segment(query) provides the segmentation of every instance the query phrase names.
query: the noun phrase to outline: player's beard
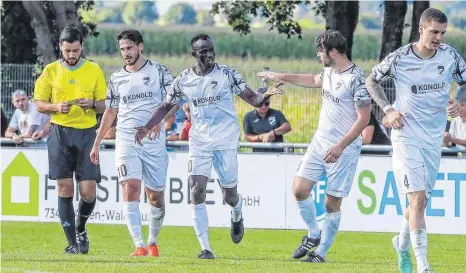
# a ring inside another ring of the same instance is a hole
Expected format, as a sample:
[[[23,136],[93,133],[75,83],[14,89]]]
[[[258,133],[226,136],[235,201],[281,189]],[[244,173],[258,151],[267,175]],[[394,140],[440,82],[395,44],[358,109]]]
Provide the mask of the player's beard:
[[[128,66],[132,66],[136,64],[135,63],[139,60],[140,56],[140,54],[138,53],[136,53],[135,57],[132,57],[133,61],[129,63],[127,63]]]

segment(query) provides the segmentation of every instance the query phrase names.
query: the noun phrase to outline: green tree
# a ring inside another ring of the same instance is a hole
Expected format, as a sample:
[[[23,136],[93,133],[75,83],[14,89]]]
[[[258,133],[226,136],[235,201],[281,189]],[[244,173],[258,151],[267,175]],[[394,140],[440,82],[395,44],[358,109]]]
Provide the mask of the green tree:
[[[309,5],[310,1],[269,1],[224,1],[213,3],[212,14],[226,14],[229,25],[233,27],[233,30],[245,35],[250,33],[250,28],[252,17],[261,17],[266,18],[267,22],[270,26],[270,30],[277,29],[280,34],[286,34],[289,38],[295,34],[301,39],[302,30],[301,26],[293,18],[295,8],[304,4]],[[320,14],[326,18],[326,29],[338,30],[346,39],[348,45],[347,54],[349,59],[351,59],[352,53],[353,35],[358,22],[359,10],[359,1],[314,1],[312,8],[318,16]]]
[[[189,4],[185,3],[179,3],[172,5],[167,12],[164,17],[164,21],[167,23],[172,24],[196,24],[196,12],[193,7]]]
[[[196,18],[197,23],[204,26],[211,26],[215,25],[215,21],[212,15],[208,10],[202,10],[198,11]]]
[[[78,12],[79,9],[88,10],[92,9],[94,1],[79,1],[75,2],[67,1],[2,1],[2,52],[1,61],[12,63],[33,63],[38,62],[49,63],[57,59],[59,55],[58,40],[59,35],[62,29],[69,25],[77,26],[82,32],[85,37],[89,35],[97,36],[96,25],[92,23],[84,22]]]
[[[155,1],[136,1],[133,0],[129,1],[125,1],[122,16],[123,22],[128,25],[147,23],[152,23],[159,18],[159,16],[156,8]]]

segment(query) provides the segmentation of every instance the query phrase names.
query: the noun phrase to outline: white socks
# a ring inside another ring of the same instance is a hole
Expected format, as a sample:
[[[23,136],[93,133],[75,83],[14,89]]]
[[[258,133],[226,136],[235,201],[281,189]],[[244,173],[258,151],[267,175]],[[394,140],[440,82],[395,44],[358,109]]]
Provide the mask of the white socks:
[[[238,194],[239,199],[237,205],[233,207],[231,207],[231,218],[233,222],[237,222],[241,220],[242,208],[242,202],[243,202],[242,198],[240,194]]]
[[[419,230],[414,230],[410,232],[410,237],[413,250],[414,253],[416,258],[417,266],[417,271],[420,272],[424,269],[430,266],[429,265],[427,258],[427,244],[428,246],[427,234],[426,229],[417,229]]]
[[[331,213],[326,213],[323,227],[321,240],[320,244],[315,252],[321,256],[321,257],[325,258],[326,255],[329,249],[333,243],[339,228],[341,216],[341,211],[337,211],[339,212]]]
[[[315,238],[319,237],[320,233],[316,217],[316,210],[315,205],[310,196],[309,198],[302,201],[297,201],[298,206],[300,210],[300,214],[302,218],[306,224],[308,229],[308,237],[311,238],[315,239]]]
[[[409,250],[410,236],[409,226],[409,222],[404,216],[403,218],[401,230],[399,234],[398,241],[398,246],[401,251],[407,251]]]
[[[143,239],[142,232],[141,215],[139,207],[139,202],[134,201],[132,202],[123,202],[123,212],[126,219],[128,229],[136,247],[146,247]]]
[[[159,208],[153,206],[149,204],[150,208],[149,223],[149,230],[148,245],[157,245],[158,241],[158,236],[160,232],[162,225],[164,217],[165,211],[164,207]]]
[[[208,235],[208,217],[206,208],[205,203],[201,203],[203,204],[192,205],[192,215],[194,222],[194,228],[199,242],[202,249],[203,250],[207,250],[211,251]]]

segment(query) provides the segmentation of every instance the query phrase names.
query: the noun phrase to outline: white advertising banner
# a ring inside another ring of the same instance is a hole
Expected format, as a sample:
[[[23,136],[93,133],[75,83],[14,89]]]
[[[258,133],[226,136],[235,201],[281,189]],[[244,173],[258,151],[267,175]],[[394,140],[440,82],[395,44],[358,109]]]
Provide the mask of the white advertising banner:
[[[304,229],[305,225],[301,219],[292,192],[293,179],[303,155],[283,154],[239,154],[239,177],[238,192],[243,196],[243,213],[245,226],[251,228],[294,229]],[[2,199],[0,207],[2,220],[24,221],[59,222],[56,180],[48,180],[48,157],[46,149],[32,149],[2,148],[1,155],[2,178],[1,185]],[[340,230],[352,231],[395,232],[399,230],[403,210],[406,206],[406,197],[398,194],[397,188],[391,168],[391,157],[361,156],[350,195],[342,202],[342,217]],[[461,202],[461,196],[466,196],[466,159],[442,158],[437,184],[427,207],[427,223],[429,232],[447,234],[466,234],[466,201]],[[190,204],[190,194],[187,178],[187,152],[170,152],[165,196],[166,210],[164,225],[181,226],[192,226],[192,219]],[[113,150],[103,150],[100,156],[101,164],[102,182],[98,185],[97,194],[98,201],[89,222],[98,223],[124,224],[121,187],[118,182]],[[206,200],[210,226],[230,227],[230,207],[222,202],[222,192],[217,181],[218,175],[212,170],[212,180],[208,183]],[[325,216],[325,177],[315,187],[312,195],[315,201],[320,226]],[[141,197],[141,211],[144,224],[148,223],[149,205],[143,191]],[[77,208],[79,197],[75,194],[75,208]]]

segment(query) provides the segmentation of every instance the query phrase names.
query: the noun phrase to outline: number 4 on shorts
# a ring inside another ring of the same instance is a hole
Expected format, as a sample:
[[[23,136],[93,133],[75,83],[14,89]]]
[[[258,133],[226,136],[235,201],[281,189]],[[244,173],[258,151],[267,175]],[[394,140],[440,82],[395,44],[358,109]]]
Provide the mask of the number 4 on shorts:
[[[409,188],[409,184],[408,179],[406,174],[404,177],[404,184],[407,189]]]

